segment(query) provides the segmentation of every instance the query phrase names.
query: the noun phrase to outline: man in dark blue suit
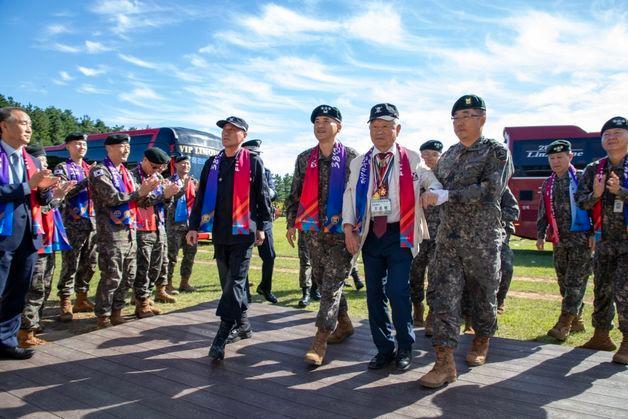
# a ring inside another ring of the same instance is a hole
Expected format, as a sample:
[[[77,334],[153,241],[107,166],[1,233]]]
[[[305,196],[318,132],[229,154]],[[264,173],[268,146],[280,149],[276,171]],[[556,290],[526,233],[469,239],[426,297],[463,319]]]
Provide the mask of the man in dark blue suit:
[[[33,270],[37,257],[37,250],[42,247],[41,225],[37,225],[38,216],[39,204],[46,204],[52,199],[51,188],[58,184],[59,179],[52,176],[50,170],[42,169],[40,161],[25,152],[23,147],[30,142],[32,133],[31,120],[27,113],[21,108],[0,108],[0,300],[0,359],[26,359],[32,357],[34,349],[18,348],[16,335],[20,325],[20,316],[25,304],[25,296],[29,289]],[[30,195],[37,194],[35,198]]]

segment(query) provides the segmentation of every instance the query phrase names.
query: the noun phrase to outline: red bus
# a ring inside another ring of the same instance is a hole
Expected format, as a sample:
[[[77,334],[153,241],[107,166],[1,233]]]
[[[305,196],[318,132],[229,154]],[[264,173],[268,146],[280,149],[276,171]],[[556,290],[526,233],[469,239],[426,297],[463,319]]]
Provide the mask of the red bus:
[[[536,222],[540,198],[540,188],[542,183],[551,173],[545,150],[550,143],[556,140],[561,139],[570,141],[574,155],[572,163],[578,169],[582,169],[591,162],[602,157],[606,154],[602,148],[599,132],[587,132],[576,126],[540,126],[506,127],[503,134],[505,141],[511,152],[515,170],[509,185],[519,204],[521,212],[520,218],[515,224],[515,234],[520,237],[536,240]]]

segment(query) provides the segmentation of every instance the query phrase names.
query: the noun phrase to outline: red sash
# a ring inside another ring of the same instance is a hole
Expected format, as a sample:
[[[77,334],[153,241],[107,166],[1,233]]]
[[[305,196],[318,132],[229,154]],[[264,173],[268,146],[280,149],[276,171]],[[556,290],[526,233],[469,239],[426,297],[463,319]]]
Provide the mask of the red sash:
[[[41,206],[38,201],[37,187],[36,189],[31,189],[30,200],[31,211],[32,215],[33,231],[36,234],[43,234],[43,224]],[[23,147],[22,152],[23,156],[27,174],[27,180],[30,180],[31,178],[38,170],[31,156],[25,151],[25,147]]]

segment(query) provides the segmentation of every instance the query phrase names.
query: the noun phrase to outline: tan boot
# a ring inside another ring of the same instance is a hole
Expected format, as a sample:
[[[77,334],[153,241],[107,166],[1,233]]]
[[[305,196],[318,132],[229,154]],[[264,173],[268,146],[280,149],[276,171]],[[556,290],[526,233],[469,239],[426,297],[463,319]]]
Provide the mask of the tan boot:
[[[169,279],[166,286],[166,292],[170,295],[178,295],[179,293],[179,291],[174,288],[172,284],[172,279]]]
[[[609,335],[610,331],[602,329],[596,328],[593,337],[579,348],[607,351],[613,351],[617,349],[616,345],[614,344]]]
[[[189,284],[189,277],[181,277],[181,283],[180,281],[179,291],[182,292],[193,292],[197,291],[197,289]]]
[[[162,314],[162,310],[156,306],[154,302],[149,298],[148,297],[148,302],[151,310],[154,315],[160,315]]]
[[[570,333],[571,325],[576,316],[565,312],[562,312],[557,322],[554,327],[547,332],[547,335],[552,337],[562,342],[566,340]]]
[[[415,327],[423,327],[425,323],[424,320],[424,305],[421,303],[412,303],[413,307],[413,323]]]
[[[485,364],[489,347],[489,337],[476,335],[473,341],[472,346],[466,356],[467,365],[472,366],[480,366]]]
[[[18,342],[18,346],[22,348],[28,348],[41,345],[47,343],[47,341],[43,339],[36,337],[34,330],[30,330],[20,329],[17,335]]]
[[[623,337],[622,342],[619,348],[619,349],[614,355],[612,359],[613,362],[621,364],[628,365],[628,334],[624,334]]]
[[[426,337],[429,337],[433,336],[433,315],[430,308],[429,310],[428,308],[428,314],[425,320],[425,326],[424,332]]]
[[[470,316],[465,316],[465,323],[463,333],[468,334],[474,334],[475,332],[472,326],[472,320]]]
[[[73,308],[73,312],[93,312],[94,308],[94,304],[89,300],[87,296],[87,292],[77,292],[76,296],[76,300]]]
[[[112,326],[109,316],[98,316],[97,319],[97,328],[99,329],[106,328]]]
[[[576,333],[585,332],[586,330],[581,314],[578,314],[573,320],[571,324],[571,328],[570,333]]]
[[[304,358],[305,362],[309,364],[318,366],[322,365],[326,351],[327,345],[327,340],[331,333],[332,332],[327,331],[323,331],[319,328],[314,338],[312,345],[306,354]]]
[[[60,300],[60,311],[59,320],[62,322],[68,322],[72,321],[73,317],[73,312],[71,300],[70,296],[63,296]]]
[[[350,336],[354,333],[354,329],[351,321],[347,313],[339,315],[337,324],[336,328],[327,339],[327,344],[335,344],[340,343]]]
[[[453,348],[438,345],[434,346],[436,354],[436,362],[433,368],[418,381],[422,386],[430,388],[437,388],[449,383],[455,382],[457,378],[457,373],[453,353]]]
[[[166,287],[167,286],[164,285],[156,287],[155,300],[156,302],[165,303],[176,303],[176,299],[168,294],[166,291]]]
[[[110,319],[111,325],[115,326],[120,325],[126,323],[126,321],[122,316],[122,311],[123,310],[120,309],[116,310],[112,310],[112,313]]]
[[[145,299],[136,299],[137,302],[135,312],[136,317],[141,318],[139,319],[145,318],[152,317],[154,314],[148,298],[143,298]]]

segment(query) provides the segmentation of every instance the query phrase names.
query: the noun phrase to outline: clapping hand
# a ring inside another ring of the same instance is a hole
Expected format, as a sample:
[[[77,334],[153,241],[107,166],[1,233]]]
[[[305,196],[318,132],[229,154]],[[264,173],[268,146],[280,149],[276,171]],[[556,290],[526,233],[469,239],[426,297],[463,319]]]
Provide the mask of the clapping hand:
[[[64,199],[67,193],[76,185],[76,181],[72,180],[72,181],[63,182],[59,182],[57,186],[54,188],[53,193],[53,197],[56,199],[60,200]]]

